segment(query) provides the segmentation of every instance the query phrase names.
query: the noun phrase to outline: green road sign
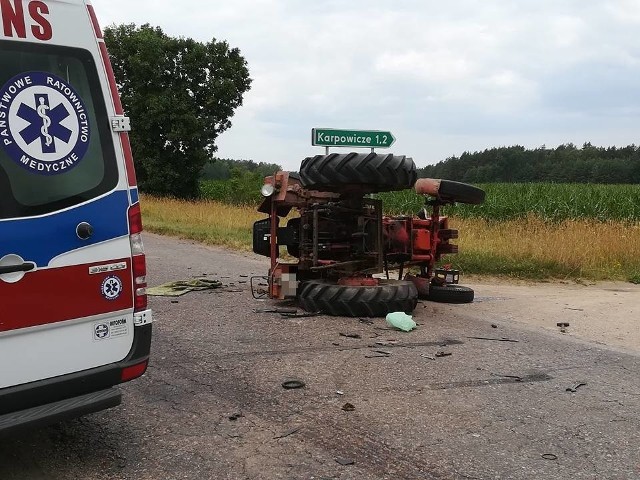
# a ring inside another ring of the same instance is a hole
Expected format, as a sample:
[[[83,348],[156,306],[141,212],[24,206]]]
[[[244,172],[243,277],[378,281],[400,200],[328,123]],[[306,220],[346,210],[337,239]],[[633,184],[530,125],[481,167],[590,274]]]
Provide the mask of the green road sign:
[[[389,131],[343,130],[323,128],[312,128],[312,145],[316,146],[337,147],[351,147],[374,148],[388,148],[395,142],[395,138]]]

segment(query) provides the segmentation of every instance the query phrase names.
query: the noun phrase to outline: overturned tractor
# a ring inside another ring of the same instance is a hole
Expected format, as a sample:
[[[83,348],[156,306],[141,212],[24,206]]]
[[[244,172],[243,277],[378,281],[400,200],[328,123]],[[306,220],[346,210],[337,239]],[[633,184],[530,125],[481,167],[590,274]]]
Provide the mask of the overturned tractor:
[[[437,269],[436,265],[443,255],[457,252],[457,246],[449,242],[458,237],[458,231],[449,228],[447,216],[440,216],[440,207],[454,203],[481,204],[484,200],[484,191],[471,185],[446,180],[418,179],[412,158],[394,155],[349,153],[322,155],[307,158],[301,163],[300,174],[282,171],[266,178],[262,191],[264,199],[258,210],[269,216],[255,223],[253,229],[253,252],[269,257],[271,263],[267,280],[269,297],[277,299],[296,298],[301,308],[311,312],[350,316],[382,316],[395,311],[412,312],[419,298],[454,303],[464,303],[473,301],[473,289],[458,285],[458,272]],[[420,194],[425,195],[425,208],[416,216],[383,216],[382,200],[370,198],[372,193],[413,188]],[[287,254],[298,261],[282,261],[280,247],[286,247]],[[397,279],[390,279],[390,271],[398,271]]]

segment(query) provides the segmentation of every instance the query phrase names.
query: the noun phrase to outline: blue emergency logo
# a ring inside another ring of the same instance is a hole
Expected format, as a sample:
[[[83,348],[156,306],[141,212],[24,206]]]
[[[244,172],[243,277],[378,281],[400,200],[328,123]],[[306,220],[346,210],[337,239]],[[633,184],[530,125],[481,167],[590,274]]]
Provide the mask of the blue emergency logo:
[[[63,79],[52,74],[43,72],[27,72],[14,77],[0,88],[0,144],[12,160],[34,173],[45,175],[61,174],[77,166],[86,154],[89,144],[91,132],[88,115],[84,102],[73,88]]]
[[[108,300],[113,300],[117,299],[120,295],[122,291],[123,284],[119,277],[115,276],[109,276],[104,279],[101,286],[101,292],[104,297]]]

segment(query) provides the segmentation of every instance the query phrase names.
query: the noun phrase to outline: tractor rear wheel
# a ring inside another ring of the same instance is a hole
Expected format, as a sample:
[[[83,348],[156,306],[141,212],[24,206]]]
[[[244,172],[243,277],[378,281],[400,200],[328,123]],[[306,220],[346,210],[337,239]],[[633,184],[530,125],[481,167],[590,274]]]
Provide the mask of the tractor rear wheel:
[[[430,285],[428,295],[424,296],[424,299],[435,302],[460,304],[473,302],[474,296],[474,290],[468,287],[457,285]]]
[[[417,305],[418,293],[414,284],[408,281],[392,280],[381,280],[377,286],[347,286],[321,280],[309,280],[301,284],[298,291],[298,301],[301,308],[310,312],[321,312],[329,315],[338,316],[363,317],[382,317],[391,312],[401,312],[409,313],[413,311]]]
[[[370,193],[386,191],[401,190],[413,187],[417,178],[417,174],[415,164],[412,159],[403,155],[381,154],[371,153],[367,154],[359,153],[319,155],[305,158],[302,162],[300,170],[301,183],[305,188],[322,191],[342,192],[347,187],[356,187],[364,193]]]

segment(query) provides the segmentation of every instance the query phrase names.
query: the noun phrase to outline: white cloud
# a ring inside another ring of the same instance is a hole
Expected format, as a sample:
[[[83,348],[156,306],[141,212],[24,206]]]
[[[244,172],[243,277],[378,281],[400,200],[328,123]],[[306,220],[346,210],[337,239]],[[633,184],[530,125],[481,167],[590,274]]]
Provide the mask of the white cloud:
[[[460,0],[445,2],[438,0],[354,0],[348,3],[336,0],[237,0],[233,2],[93,0],[101,23],[148,23],[161,26],[168,34],[189,36],[205,42],[214,37],[240,49],[247,60],[254,82],[230,129],[218,139],[220,156],[278,162],[295,169],[302,157],[317,151],[310,146],[310,129],[316,126],[392,130],[398,140],[393,151],[412,155],[420,165],[469,150],[507,144],[550,145],[564,142],[614,144],[638,143],[636,130],[640,120],[640,88],[635,85],[640,72],[640,3],[636,0],[611,0],[603,2],[536,0]]]

